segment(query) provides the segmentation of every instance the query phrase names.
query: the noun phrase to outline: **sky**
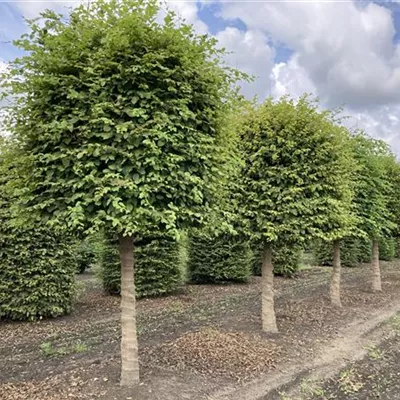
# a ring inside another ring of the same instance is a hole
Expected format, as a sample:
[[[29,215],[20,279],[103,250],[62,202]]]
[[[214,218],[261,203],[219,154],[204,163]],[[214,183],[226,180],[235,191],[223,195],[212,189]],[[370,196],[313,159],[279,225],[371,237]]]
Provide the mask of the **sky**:
[[[254,82],[243,84],[243,92],[248,98],[257,95],[261,101],[269,96],[278,98],[286,93],[296,98],[305,93],[310,93],[318,97],[325,108],[344,107],[343,115],[349,116],[346,123],[351,127],[363,128],[369,135],[386,140],[400,157],[400,0],[375,1],[335,0],[318,1],[310,0],[297,1],[271,0],[214,0],[192,1],[167,1],[168,6],[174,10],[200,33],[207,33],[216,37],[220,45],[230,51],[225,60],[233,66],[255,76]],[[24,18],[35,18],[45,7],[66,13],[68,8],[79,3],[64,1],[0,1],[0,72],[7,62],[22,54],[12,44],[12,40],[17,38],[27,30]]]

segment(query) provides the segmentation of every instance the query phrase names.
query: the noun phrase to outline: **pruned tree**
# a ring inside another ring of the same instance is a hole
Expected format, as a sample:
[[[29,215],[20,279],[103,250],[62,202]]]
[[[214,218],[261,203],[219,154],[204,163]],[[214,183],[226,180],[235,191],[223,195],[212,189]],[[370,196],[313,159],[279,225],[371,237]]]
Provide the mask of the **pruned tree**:
[[[388,206],[392,216],[393,216],[393,221],[395,225],[392,230],[392,234],[395,239],[396,244],[395,245],[395,254],[399,259],[400,243],[400,164],[398,160],[391,156],[387,171],[388,173],[388,177],[390,181],[392,190],[391,190],[389,202]]]
[[[17,138],[23,151],[29,155],[29,172],[26,176],[25,206],[39,214],[42,222],[88,233],[103,229],[118,232],[121,267],[121,326],[122,330],[121,353],[121,385],[134,386],[139,380],[138,346],[136,332],[134,269],[134,245],[137,232],[157,229],[176,235],[178,228],[201,222],[220,178],[219,153],[227,138],[223,136],[223,116],[227,111],[233,83],[242,76],[222,63],[223,50],[217,49],[215,40],[205,35],[197,36],[190,26],[177,22],[174,13],[167,11],[163,22],[159,23],[160,8],[158,0],[100,0],[73,9],[67,19],[51,11],[43,12],[41,21],[29,21],[30,33],[14,43],[28,54],[11,63],[2,87],[13,100],[9,113],[8,128]]]
[[[352,193],[349,183],[349,167],[351,163],[347,131],[334,124],[334,115],[329,112],[319,112],[316,105],[305,96],[296,102],[285,97],[275,103],[271,99],[248,113],[241,130],[241,145],[245,164],[243,168],[243,199],[242,204],[243,214],[249,222],[250,234],[256,239],[261,239],[264,243],[262,270],[262,315],[263,331],[276,332],[277,328],[274,307],[272,251],[272,245],[279,240],[286,240],[300,243],[312,237],[318,237],[328,240],[335,240],[336,249],[338,240],[345,235],[352,222],[352,214],[350,208]],[[338,291],[338,283],[335,281],[334,290]]]
[[[364,132],[360,131],[354,134],[352,140],[355,157],[358,165],[356,180],[356,190],[355,203],[360,222],[359,229],[372,241],[371,277],[371,287],[372,291],[381,291],[381,276],[379,258],[379,241],[386,236],[390,236],[396,225],[394,220],[395,216],[390,209],[390,204],[393,188],[389,173],[389,169],[395,162],[394,156],[392,155],[388,146],[384,141],[375,139],[368,137]]]

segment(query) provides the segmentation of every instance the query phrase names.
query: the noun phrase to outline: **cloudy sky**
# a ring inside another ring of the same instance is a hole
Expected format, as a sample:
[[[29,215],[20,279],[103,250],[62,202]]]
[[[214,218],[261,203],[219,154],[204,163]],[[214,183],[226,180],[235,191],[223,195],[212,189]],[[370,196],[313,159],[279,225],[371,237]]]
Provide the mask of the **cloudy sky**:
[[[326,107],[344,106],[346,115],[351,116],[348,125],[364,128],[369,134],[387,140],[400,157],[400,1],[354,1],[350,0],[322,1],[243,0],[237,1],[206,0],[202,1],[167,1],[168,5],[195,27],[198,32],[206,32],[217,37],[222,46],[231,52],[227,61],[240,69],[256,76],[256,82],[243,86],[244,93],[249,96],[257,94],[260,100],[270,95],[278,97],[286,93],[296,97],[306,92],[317,95]],[[23,17],[32,18],[46,7],[66,12],[68,7],[78,3],[61,1],[25,1],[0,2],[0,69],[10,60],[20,54],[10,42],[21,35],[26,29]]]

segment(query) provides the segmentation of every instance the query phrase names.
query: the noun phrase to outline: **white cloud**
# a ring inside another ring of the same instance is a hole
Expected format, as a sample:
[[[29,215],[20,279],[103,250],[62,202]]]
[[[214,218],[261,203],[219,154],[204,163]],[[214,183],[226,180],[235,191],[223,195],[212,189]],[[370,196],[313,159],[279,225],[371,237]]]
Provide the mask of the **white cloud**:
[[[24,17],[29,19],[33,18],[38,17],[41,12],[47,9],[56,10],[54,11],[59,12],[62,14],[68,14],[68,8],[75,7],[82,3],[87,3],[88,0],[82,0],[60,1],[37,1],[33,0],[17,1],[11,1],[11,3],[17,7]]]
[[[371,136],[385,140],[391,147],[394,152],[400,157],[400,139],[399,135],[400,129],[400,120],[396,115],[400,115],[400,105],[386,105],[371,110],[355,112],[348,110],[351,117],[347,123],[348,126],[360,128],[365,130]]]
[[[175,1],[167,0],[167,4],[170,9],[176,12],[178,16],[186,21],[186,23],[193,25],[196,32],[200,34],[208,33],[208,26],[198,18],[198,8],[196,2]]]
[[[273,97],[279,98],[284,95],[289,95],[296,98],[305,93],[311,93],[316,94],[317,90],[315,86],[309,77],[307,72],[303,67],[299,65],[299,57],[296,53],[288,62],[275,64],[271,74],[273,88],[272,93]]]
[[[273,48],[268,45],[266,35],[260,31],[250,30],[243,32],[236,28],[232,27],[228,27],[216,35],[220,46],[225,47],[227,51],[232,53],[226,56],[226,62],[230,65],[246,73],[255,77],[257,81],[243,84],[243,93],[250,97],[257,94],[261,100],[270,95],[271,89],[270,76],[273,66],[273,61],[275,53]]]
[[[361,8],[352,2],[340,3],[327,3],[315,2],[309,3],[291,2],[243,3],[222,3],[222,15],[226,18],[240,18],[249,28],[262,30],[271,36],[273,40],[284,43],[298,54],[297,63],[306,70],[311,80],[318,89],[318,94],[328,103],[336,105],[347,103],[354,107],[361,107],[400,101],[400,52],[393,43],[395,31],[390,9],[371,3]]]
[[[365,129],[371,135],[382,138],[392,145],[393,149],[400,155],[400,121],[397,116],[400,112],[400,47],[394,43],[395,28],[391,11],[382,5],[371,3],[367,4],[359,2],[285,2],[243,2],[221,3],[222,16],[227,19],[240,19],[247,25],[248,29],[262,31],[276,44],[283,44],[295,52],[287,62],[276,64],[272,70],[272,93],[276,98],[286,93],[296,97],[305,92],[311,92],[321,98],[323,105],[330,107],[345,105],[345,113],[352,116],[349,123]]]
[[[4,126],[4,121],[6,114],[5,110],[2,108],[2,104],[0,102],[0,136],[6,136],[7,134],[7,132]],[[7,63],[3,61],[0,58],[0,74],[6,72],[7,68]]]

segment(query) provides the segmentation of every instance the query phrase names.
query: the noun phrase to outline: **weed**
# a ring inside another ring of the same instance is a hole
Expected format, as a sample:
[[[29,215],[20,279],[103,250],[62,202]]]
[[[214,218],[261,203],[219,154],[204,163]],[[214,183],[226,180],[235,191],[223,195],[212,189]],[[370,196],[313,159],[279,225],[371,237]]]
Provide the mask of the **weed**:
[[[341,391],[346,394],[350,394],[358,392],[364,385],[364,383],[359,380],[360,376],[355,370],[353,367],[349,369],[341,372],[339,380],[339,386]]]
[[[371,359],[376,360],[378,360],[382,358],[383,356],[383,352],[378,348],[374,345],[370,345],[372,346],[367,346],[366,349],[368,351],[368,355]]]
[[[47,356],[48,357],[55,356],[59,356],[66,355],[72,353],[80,353],[84,352],[88,350],[88,346],[84,343],[79,341],[74,345],[73,345],[66,347],[56,347],[50,342],[44,342],[40,345],[40,349],[43,355]]]
[[[283,392],[279,392],[280,400],[293,400],[292,398],[288,396]]]
[[[40,344],[40,349],[45,356],[51,356],[57,353],[55,349],[51,343],[52,342],[44,342]]]
[[[44,342],[40,345],[40,349],[44,355],[48,357],[58,355],[64,355],[68,353],[66,348],[65,347],[57,348],[54,347],[51,342]]]
[[[77,353],[82,353],[88,350],[88,346],[84,343],[83,342],[80,342],[76,343],[74,347],[74,351]]]
[[[84,282],[80,281],[76,281],[75,286],[74,300],[75,302],[79,302],[84,297],[86,290],[86,286]]]
[[[397,315],[393,317],[389,320],[389,322],[391,326],[395,331],[400,332],[400,315]]]
[[[172,312],[178,313],[182,312],[182,303],[179,301],[172,301],[169,307]]]
[[[320,398],[325,396],[325,392],[323,388],[319,386],[318,382],[313,381],[304,379],[306,380],[301,380],[300,387],[301,392],[303,395],[310,396]]]

